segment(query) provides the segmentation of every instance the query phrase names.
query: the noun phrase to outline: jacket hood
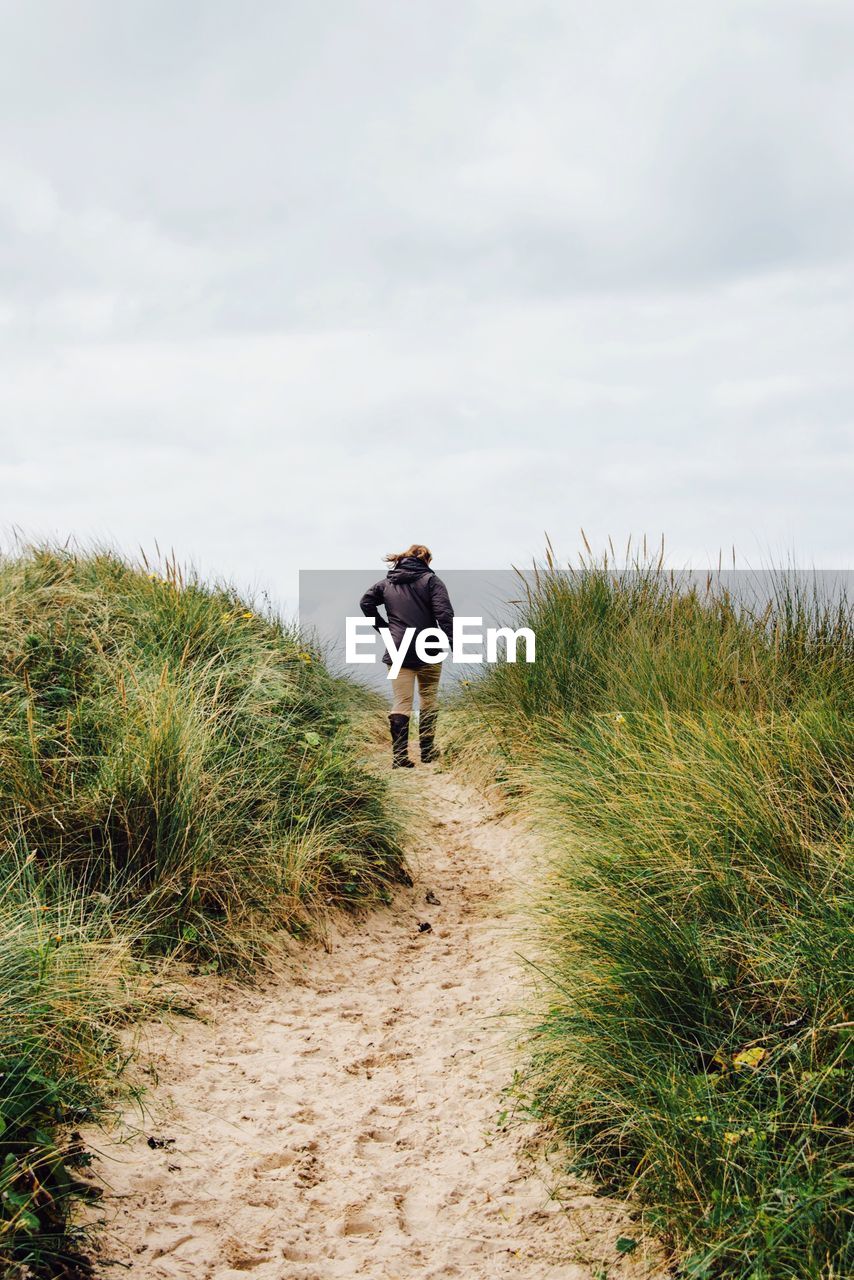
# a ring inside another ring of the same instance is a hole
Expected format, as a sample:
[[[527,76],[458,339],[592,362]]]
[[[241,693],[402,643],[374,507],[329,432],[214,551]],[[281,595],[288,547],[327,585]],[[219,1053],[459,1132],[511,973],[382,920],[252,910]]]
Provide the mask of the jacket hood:
[[[404,584],[413,581],[424,574],[433,572],[431,568],[423,561],[414,557],[405,557],[388,571],[387,578],[397,584]]]

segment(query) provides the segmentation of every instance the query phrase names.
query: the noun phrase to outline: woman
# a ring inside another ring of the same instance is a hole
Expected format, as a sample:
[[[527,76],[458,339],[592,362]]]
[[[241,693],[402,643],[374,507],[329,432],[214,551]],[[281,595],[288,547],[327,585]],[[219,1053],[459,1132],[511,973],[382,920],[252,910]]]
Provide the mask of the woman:
[[[429,628],[439,628],[451,643],[452,638],[453,612],[446,587],[429,566],[432,558],[430,550],[421,544],[413,544],[404,552],[387,555],[384,560],[391,565],[386,576],[367,591],[360,600],[363,615],[372,619],[376,628],[388,626],[396,646],[400,646],[405,630],[414,627],[416,634],[405,655],[399,675],[393,679],[393,706],[389,718],[391,731],[393,768],[414,768],[408,754],[408,735],[416,682],[420,696],[419,737],[421,762],[429,763],[439,759],[434,744],[441,663],[423,663],[414,650],[417,633]],[[384,606],[388,621],[384,621],[377,611],[380,605]],[[391,666],[391,656],[386,652],[382,661]]]

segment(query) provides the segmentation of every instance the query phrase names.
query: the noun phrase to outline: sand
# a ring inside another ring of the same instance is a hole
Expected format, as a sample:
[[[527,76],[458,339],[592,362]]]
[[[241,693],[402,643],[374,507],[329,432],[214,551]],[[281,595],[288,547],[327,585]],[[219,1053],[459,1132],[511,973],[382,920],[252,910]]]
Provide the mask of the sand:
[[[413,851],[414,887],[400,891],[392,908],[337,922],[327,942],[284,947],[281,971],[249,988],[216,977],[194,984],[203,1017],[147,1024],[140,1051],[153,1079],[143,1113],[129,1110],[110,1131],[87,1134],[100,1151],[94,1170],[106,1187],[96,1239],[96,1274],[203,1280],[334,1280],[339,1277],[577,1280],[664,1275],[655,1250],[642,1242],[627,1256],[616,1251],[616,1239],[641,1234],[625,1207],[563,1177],[531,1124],[508,1123],[519,1025],[506,1015],[527,998],[512,896],[529,873],[532,839],[469,788],[432,767],[396,775],[394,785],[423,795],[429,808]]]

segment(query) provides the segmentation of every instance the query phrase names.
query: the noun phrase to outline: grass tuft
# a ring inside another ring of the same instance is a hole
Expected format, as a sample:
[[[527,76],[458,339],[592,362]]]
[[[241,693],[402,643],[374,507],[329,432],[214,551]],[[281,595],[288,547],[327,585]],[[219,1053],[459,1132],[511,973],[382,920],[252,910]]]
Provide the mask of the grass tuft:
[[[0,560],[0,1262],[24,1275],[71,1275],[86,1268],[65,1231],[68,1197],[79,1189],[72,1167],[87,1158],[67,1136],[74,1119],[94,1111],[118,1062],[113,1034],[117,1020],[133,1015],[143,957],[176,954],[207,970],[259,960],[276,928],[300,933],[317,928],[330,910],[387,901],[394,883],[405,877],[398,825],[387,802],[386,784],[354,754],[350,722],[364,711],[365,695],[329,674],[318,654],[291,628],[224,587],[209,586],[170,563],[161,569],[130,564],[113,553],[37,547]]]
[[[463,762],[490,749],[509,795],[540,817],[554,851],[534,907],[546,982],[529,1037],[531,1106],[564,1133],[576,1162],[608,1188],[636,1194],[652,1227],[673,1242],[682,1276],[739,1280],[836,1279],[851,1273],[850,1057],[851,899],[848,875],[854,827],[854,626],[846,603],[826,604],[801,578],[778,577],[772,605],[752,610],[732,600],[714,581],[694,590],[647,564],[622,573],[590,562],[578,571],[541,570],[524,611],[537,636],[538,663],[497,666],[465,692],[456,715],[456,750]]]

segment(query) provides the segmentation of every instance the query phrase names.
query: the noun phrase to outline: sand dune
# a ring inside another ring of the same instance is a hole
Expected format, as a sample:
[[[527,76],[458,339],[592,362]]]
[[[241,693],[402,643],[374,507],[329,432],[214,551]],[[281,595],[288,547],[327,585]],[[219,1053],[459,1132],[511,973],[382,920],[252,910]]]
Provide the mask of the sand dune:
[[[413,854],[417,883],[400,894],[393,908],[338,924],[328,946],[290,947],[280,974],[248,989],[214,978],[199,985],[204,1021],[184,1018],[147,1027],[142,1052],[156,1074],[144,1117],[130,1111],[109,1136],[89,1135],[102,1152],[95,1168],[108,1187],[101,1209],[97,1269],[101,1277],[130,1273],[145,1278],[334,1280],[338,1277],[445,1277],[567,1280],[664,1274],[643,1245],[625,1257],[615,1249],[617,1237],[639,1235],[623,1207],[559,1179],[531,1128],[506,1123],[506,1087],[513,1073],[513,1023],[505,1015],[524,995],[511,900],[531,857],[529,836],[493,813],[483,799],[445,774],[423,769],[395,781],[423,794],[429,806]]]

